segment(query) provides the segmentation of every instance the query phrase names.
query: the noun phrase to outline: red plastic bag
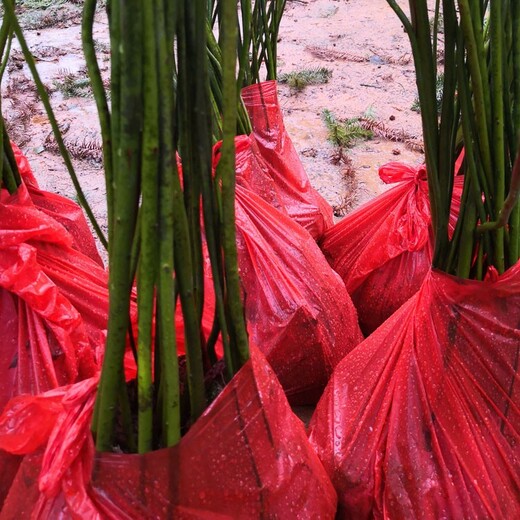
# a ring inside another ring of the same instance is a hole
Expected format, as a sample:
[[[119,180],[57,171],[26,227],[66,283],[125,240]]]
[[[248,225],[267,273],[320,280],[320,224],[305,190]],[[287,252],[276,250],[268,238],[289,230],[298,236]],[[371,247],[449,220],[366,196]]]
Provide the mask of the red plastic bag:
[[[425,167],[413,167],[398,163],[388,163],[380,168],[379,174],[384,183],[400,183],[359,208],[326,232],[321,243],[322,249],[331,266],[342,278],[358,311],[361,328],[367,337],[418,290],[431,266],[433,247],[430,212]],[[451,218],[452,225],[456,221],[464,178],[458,176],[455,184]]]
[[[253,342],[265,354],[281,383],[291,404],[313,404],[317,402],[335,365],[363,339],[357,320],[357,313],[341,279],[330,267],[319,248],[308,232],[283,213],[274,208],[251,190],[250,178],[255,159],[254,151],[248,144],[247,138],[238,138],[236,149],[236,196],[235,207],[238,259],[248,331]],[[217,144],[214,150],[214,166],[219,162],[219,148]]]
[[[10,195],[2,189],[0,200],[0,336],[0,412],[10,398],[22,394],[37,394],[90,377],[98,371],[97,358],[104,346],[108,304],[108,295],[106,273],[96,262],[70,247],[74,240],[61,224],[35,207],[25,186],[21,185],[16,194]],[[0,476],[0,505],[8,489],[20,460],[0,451],[0,462],[6,469]]]
[[[82,210],[79,205],[67,198],[50,192],[44,191],[40,189],[27,159],[15,143],[11,143],[20,174],[28,190],[32,201],[36,207],[65,227],[65,228],[71,235],[73,239],[72,246],[76,249],[92,259],[103,268],[103,263],[100,257],[92,234],[90,230]]]
[[[333,215],[332,208],[310,184],[309,180],[292,142],[285,128],[277,96],[277,85],[275,80],[249,86],[243,89],[241,95],[251,120],[253,131],[250,137],[255,144],[263,160],[264,170],[261,175],[270,177],[274,182],[278,196],[277,198],[285,209],[290,217],[303,227],[316,239],[320,238],[326,229],[333,225]]]
[[[70,238],[62,226],[32,206],[23,184],[15,196],[7,197],[0,205],[0,279],[2,336],[5,340],[0,347],[0,410],[11,396],[23,393],[39,393],[92,375],[96,369],[95,351],[99,344],[91,342],[81,316],[43,269],[39,259],[38,249],[44,249],[54,242],[58,249],[55,260],[60,261],[60,253],[67,252]],[[70,283],[81,283],[78,279],[72,279]],[[87,260],[101,270],[91,259]]]
[[[310,439],[329,474],[338,493],[340,518],[362,519],[367,518],[431,519],[446,518],[520,518],[520,378],[518,373],[520,348],[520,262],[498,279],[481,282],[459,279],[435,270],[428,274],[419,292],[338,365],[313,416],[310,427]]]
[[[40,398],[41,416],[36,412],[25,414],[16,409],[0,418],[0,445],[12,441],[18,428],[29,431],[38,419],[56,421],[43,456],[36,455],[26,459],[19,472],[1,513],[2,519],[39,518],[103,518],[107,519],[180,518],[251,518],[266,517],[333,518],[336,510],[336,495],[322,466],[308,443],[302,423],[292,414],[280,386],[264,358],[256,349],[252,349],[252,357],[184,437],[178,446],[143,455],[93,454],[89,427],[96,382],[88,380],[64,390],[61,414],[48,414]],[[34,482],[40,466],[42,471]],[[41,492],[34,492],[38,485]],[[48,398],[54,403],[54,395]]]

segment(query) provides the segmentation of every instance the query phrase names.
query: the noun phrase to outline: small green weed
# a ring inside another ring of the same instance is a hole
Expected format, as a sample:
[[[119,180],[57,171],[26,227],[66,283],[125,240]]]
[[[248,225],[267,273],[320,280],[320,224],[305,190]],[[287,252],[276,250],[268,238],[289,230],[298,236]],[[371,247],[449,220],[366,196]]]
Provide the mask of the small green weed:
[[[65,72],[62,78],[53,82],[54,87],[63,94],[64,98],[81,97],[92,97],[92,92],[89,79],[85,71],[81,70],[77,73]]]
[[[68,0],[20,0],[17,6],[29,9],[46,9],[50,7],[53,7],[65,4]]]
[[[299,71],[294,71],[289,73],[281,74],[278,79],[279,82],[288,84],[290,88],[300,93],[306,86],[311,85],[323,84],[327,83],[332,75],[332,71],[326,68],[322,67],[321,68],[311,69],[306,69]]]
[[[329,131],[328,140],[337,147],[351,148],[357,141],[371,139],[373,135],[372,131],[366,129],[361,126],[358,118],[352,118],[343,120],[339,120],[326,108],[322,113],[322,117]]]
[[[81,20],[82,8],[73,2],[67,2],[60,0],[26,0],[34,7],[20,5],[19,21],[23,28],[31,30],[38,30],[53,27],[66,27]]]

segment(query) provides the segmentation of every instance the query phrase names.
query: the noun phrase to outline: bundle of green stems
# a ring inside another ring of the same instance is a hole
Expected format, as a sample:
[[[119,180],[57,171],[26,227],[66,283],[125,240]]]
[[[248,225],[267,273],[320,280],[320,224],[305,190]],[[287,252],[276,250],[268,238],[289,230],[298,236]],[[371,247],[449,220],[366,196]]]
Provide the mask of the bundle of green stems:
[[[111,53],[111,107],[110,111],[95,57],[92,30],[96,0],[86,0],[84,8],[83,45],[100,117],[104,147],[109,226],[109,280],[110,308],[106,349],[92,429],[98,450],[111,450],[117,418],[127,433],[127,447],[142,453],[158,447],[175,445],[181,437],[181,402],[174,316],[178,299],[183,312],[190,425],[202,414],[207,404],[204,379],[206,370],[216,361],[215,344],[218,334],[222,337],[227,380],[248,360],[248,344],[241,303],[236,253],[234,205],[234,141],[237,115],[235,70],[237,33],[235,3],[231,0],[221,1],[222,18],[220,50],[222,62],[222,157],[215,175],[212,170],[212,127],[207,36],[207,2],[203,0],[144,0],[110,1],[108,7]],[[130,299],[134,278],[137,282],[138,325],[136,354],[138,370],[138,439],[134,442],[123,368],[123,359],[130,329]],[[205,298],[203,240],[207,243],[216,300],[216,311],[213,330],[209,338],[204,336],[201,324]]]
[[[233,14],[238,25],[237,44],[238,67],[237,82],[237,100],[238,110],[237,133],[242,134],[249,134],[251,130],[251,125],[246,111],[240,97],[240,89],[247,86],[266,80],[273,80],[277,78],[277,44],[281,20],[286,4],[286,0],[240,0],[237,12]],[[220,126],[222,111],[223,96],[221,86],[221,66],[222,60],[219,42],[222,33],[223,13],[221,0],[208,0],[208,53],[210,64],[209,72],[214,113],[214,135],[216,140],[221,138]]]
[[[410,40],[415,64],[424,139],[433,228],[435,239],[433,266],[461,277],[481,280],[491,266],[501,273],[519,260],[520,208],[518,202],[518,153],[520,134],[520,4],[515,0],[436,0],[432,25],[428,0],[408,0],[409,17],[396,0],[387,0],[402,22]],[[454,167],[458,152],[457,137],[461,132],[464,149],[463,172],[465,176],[459,217],[454,230],[449,230],[449,218],[455,172]],[[437,77],[443,72],[443,92],[441,113],[437,115],[436,96]],[[439,64],[439,27],[443,28],[443,64]]]
[[[237,125],[237,89],[238,23],[236,3],[230,0],[219,1],[219,37],[218,46],[220,103],[219,132],[223,138],[220,163],[215,173],[212,166],[212,148],[214,135],[208,49],[213,44],[208,29],[208,0],[109,0],[106,4],[109,22],[111,54],[110,101],[105,91],[95,51],[93,29],[97,0],[85,0],[82,25],[83,48],[100,121],[107,200],[108,240],[104,237],[84,197],[43,84],[16,15],[13,0],[2,0],[5,12],[0,37],[3,74],[13,34],[17,37],[48,115],[58,145],[80,199],[109,254],[109,315],[107,339],[92,427],[98,451],[110,451],[116,443],[124,450],[143,452],[178,443],[182,432],[203,413],[208,403],[204,375],[217,361],[215,346],[220,335],[224,352],[224,376],[228,382],[250,356],[241,300],[236,251],[234,193],[235,182],[234,143]],[[0,142],[2,183],[13,193],[21,182],[2,119]],[[201,322],[205,299],[211,296],[204,294],[204,248],[210,259],[216,309],[211,334],[204,335]],[[186,392],[182,397],[175,324],[177,303],[182,308],[186,357]],[[132,403],[124,371],[124,355],[130,344],[137,364],[137,402]],[[137,329],[131,324],[131,303],[135,285],[137,297]],[[132,410],[137,410],[137,429],[133,425]]]

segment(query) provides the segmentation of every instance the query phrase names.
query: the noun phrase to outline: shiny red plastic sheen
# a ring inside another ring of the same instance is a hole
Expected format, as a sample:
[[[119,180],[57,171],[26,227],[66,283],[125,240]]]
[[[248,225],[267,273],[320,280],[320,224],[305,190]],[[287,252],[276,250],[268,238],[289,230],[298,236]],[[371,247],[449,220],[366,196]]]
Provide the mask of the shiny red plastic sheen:
[[[74,263],[80,266],[93,277],[96,269],[104,274],[103,270],[89,258],[70,248],[71,238],[62,226],[33,206],[23,184],[15,195],[6,197],[4,191],[0,208],[0,290],[2,294],[2,327],[3,337],[0,370],[0,410],[11,396],[23,393],[38,393],[94,375],[96,368],[95,351],[100,345],[101,332],[89,336],[84,320],[70,301],[53,281],[51,271],[66,259],[68,253],[75,256]],[[70,266],[68,284],[75,287],[75,298],[84,305],[90,300],[92,287],[83,288],[75,267]],[[48,251],[54,251],[53,255],[45,256]],[[46,262],[54,267],[45,269]]]
[[[311,185],[297,153],[285,127],[277,96],[277,85],[275,80],[249,86],[242,90],[241,95],[251,120],[253,131],[250,137],[257,148],[262,160],[263,169],[258,180],[259,184],[273,180],[277,194],[277,199],[284,208],[289,216],[306,229],[317,241],[327,229],[333,225],[333,217],[332,208]],[[272,195],[266,200],[272,204]],[[258,194],[262,196],[261,192],[255,190]]]
[[[104,346],[108,304],[107,275],[98,263],[69,246],[75,242],[67,230],[51,216],[36,208],[26,186],[22,184],[16,194],[10,195],[3,189],[0,196],[0,317],[0,338],[0,412],[10,398],[22,394],[37,394],[90,377],[97,372],[97,356]],[[7,469],[0,474],[0,505],[6,494],[19,459],[0,451],[0,464]]]
[[[260,348],[273,368],[291,404],[316,404],[335,365],[363,339],[357,320],[357,313],[341,279],[330,267],[319,248],[309,233],[285,214],[273,207],[257,194],[251,180],[251,171],[255,166],[255,150],[247,136],[236,138],[236,194],[235,209],[238,259],[247,325],[251,341]],[[217,143],[214,150],[214,167],[218,164],[220,147]]]
[[[520,518],[520,394],[519,360],[520,348],[520,261],[502,276],[483,282],[459,279],[434,270],[427,275],[419,292],[338,365],[313,416],[310,427],[310,439],[329,474],[339,495],[339,517],[355,519],[376,518],[394,519],[485,518],[505,519]]]
[[[103,268],[103,263],[97,250],[95,242],[82,210],[78,204],[68,198],[49,192],[40,189],[27,159],[15,143],[11,143],[19,171],[24,183],[26,186],[32,201],[36,207],[65,227],[72,237],[73,241],[72,246],[79,251],[92,259]]]
[[[41,407],[41,414],[34,410],[28,415],[15,410],[6,421],[6,413],[0,420],[0,445],[8,439],[25,441],[15,434],[20,429],[33,432],[39,423],[55,423],[43,456],[37,454],[26,458],[20,469],[0,516],[2,520],[30,518],[93,519],[212,518],[334,518],[337,498],[329,479],[307,440],[303,425],[292,413],[281,388],[262,354],[252,348],[251,359],[241,370],[183,438],[178,446],[143,455],[97,454],[93,453],[89,427],[97,379],[87,380],[63,390],[62,412],[47,413],[55,404],[55,396],[49,395],[50,405],[43,405],[41,398],[27,397],[28,406],[35,404]],[[40,466],[39,493],[36,480]],[[36,449],[39,441],[29,448]]]
[[[387,184],[400,183],[362,206],[327,231],[321,243],[322,249],[331,266],[341,276],[358,311],[361,328],[366,336],[370,334],[414,294],[418,291],[431,265],[433,248],[429,202],[425,166],[417,168],[394,162],[382,166],[379,171],[380,178]],[[452,228],[457,218],[464,178],[456,177],[451,216]]]

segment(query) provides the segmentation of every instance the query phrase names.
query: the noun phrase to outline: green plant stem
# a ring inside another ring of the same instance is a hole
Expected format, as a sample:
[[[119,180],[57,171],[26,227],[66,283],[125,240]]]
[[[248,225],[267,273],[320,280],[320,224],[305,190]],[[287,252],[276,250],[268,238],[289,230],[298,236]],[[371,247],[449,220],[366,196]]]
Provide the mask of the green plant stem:
[[[3,3],[6,15],[11,17],[14,31],[34,80],[40,97],[45,108],[48,117],[61,155],[64,161],[77,193],[78,200],[85,210],[100,241],[105,248],[107,248],[107,241],[87,201],[80,184],[71,161],[70,156],[64,142],[50,102],[49,96],[41,79],[37,70],[34,58],[31,53],[24,35],[14,12],[13,0],[3,0]]]
[[[2,137],[3,155],[6,161],[6,164],[9,168],[9,175],[13,177],[14,182],[17,187],[22,183],[21,179],[16,161],[6,129],[4,124],[2,127]]]
[[[477,132],[483,169],[489,186],[493,186],[492,163],[492,159],[489,144],[489,120],[488,113],[490,105],[489,96],[486,92],[487,88],[484,84],[487,79],[487,68],[482,58],[484,52],[477,42],[481,40],[476,34],[474,28],[471,7],[470,9],[469,0],[458,0],[460,20],[461,26],[464,36],[465,45],[467,50],[467,59],[471,77],[471,81],[474,97],[475,115],[477,127]]]
[[[96,104],[100,125],[103,147],[103,159],[105,178],[105,185],[107,201],[109,244],[111,240],[110,234],[113,227],[112,223],[113,219],[113,160],[112,147],[111,118],[106,94],[96,56],[93,34],[93,26],[97,3],[97,0],[85,0],[82,19],[82,45],[92,90]]]
[[[9,34],[12,35],[10,19],[9,16],[4,16],[0,30],[0,57],[2,57],[2,61],[0,73],[0,84],[2,79],[8,59],[9,59],[11,39],[9,39]],[[10,176],[4,179],[4,175],[6,171],[4,168],[4,143],[5,127],[2,110],[2,96],[0,95],[0,165],[0,189],[5,185],[11,195],[17,188],[16,184],[13,178]]]
[[[2,80],[9,60],[12,45],[13,37],[14,35],[12,31],[9,26],[9,32],[7,41],[7,45],[2,41],[4,37],[0,37],[0,56],[4,56],[2,62],[0,66],[0,81]],[[8,17],[5,17],[4,22],[5,24],[9,20]]]
[[[491,68],[492,79],[491,83],[493,104],[492,109],[492,133],[493,139],[492,144],[495,185],[494,194],[494,207],[495,215],[499,215],[503,208],[505,197],[505,148],[504,125],[504,109],[503,94],[504,86],[502,48],[503,31],[502,12],[502,2],[496,0],[491,3],[490,14],[490,34]],[[495,232],[496,236],[495,249],[495,265],[500,274],[505,271],[504,228],[498,228]]]
[[[16,179],[8,159],[5,153],[5,148],[4,150],[2,164],[2,175],[3,175],[2,179],[5,186],[9,193],[12,194],[16,192],[19,185],[16,181]]]
[[[161,107],[159,114],[160,128],[160,168],[159,252],[157,329],[158,345],[155,356],[159,358],[160,375],[156,370],[156,380],[160,378],[160,392],[163,444],[171,447],[180,441],[181,432],[179,373],[174,323],[175,305],[174,268],[174,244],[175,222],[183,216],[182,197],[176,163],[175,139],[174,130],[175,91],[173,87],[174,67],[172,51],[176,21],[176,10],[168,15],[168,0],[158,0],[155,7],[159,96]]]
[[[223,116],[223,133],[222,156],[218,166],[220,176],[222,180],[222,208],[223,246],[225,262],[225,271],[228,290],[227,299],[232,326],[235,336],[238,359],[234,359],[230,353],[225,354],[229,372],[234,373],[249,357],[248,341],[241,298],[236,242],[235,217],[235,148],[234,143],[236,123],[236,84],[235,71],[237,30],[234,22],[236,6],[234,0],[223,0],[222,7],[223,30],[222,39],[223,69],[223,91],[224,95]]]
[[[511,24],[512,32],[512,63],[513,85],[513,112],[512,119],[516,142],[519,143],[516,148],[511,154],[516,156],[516,159],[512,162],[520,168],[520,63],[520,2],[514,0],[511,4],[512,18]],[[520,205],[517,194],[517,199],[516,204],[512,210],[510,220],[510,245],[509,256],[510,265],[515,264],[520,257]],[[512,194],[510,189],[506,202]],[[514,176],[515,165],[513,168],[512,180]],[[511,183],[513,186],[513,179]]]
[[[123,359],[129,322],[130,291],[128,285],[129,278],[131,245],[134,237],[137,214],[141,143],[140,129],[142,122],[142,47],[141,0],[129,0],[120,6],[120,34],[119,45],[113,52],[121,54],[120,80],[121,86],[119,114],[114,113],[112,117],[120,119],[120,139],[115,150],[117,167],[114,171],[114,220],[113,243],[110,248],[109,301],[109,318],[106,348],[99,388],[96,433],[96,446],[99,451],[108,451],[111,447],[118,395],[123,377]]]
[[[202,110],[205,127],[201,136],[201,149],[195,148],[198,128],[195,121],[201,122],[198,116],[191,120],[189,111],[181,111],[181,130],[186,139],[182,144],[187,153],[183,159],[184,199],[180,189],[175,188],[174,199],[175,207],[182,208],[187,204],[186,212],[182,211],[175,219],[176,224],[175,263],[182,309],[184,318],[187,368],[191,419],[193,423],[201,414],[206,407],[200,326],[201,316],[200,298],[202,294],[200,215],[200,184],[195,185],[195,178],[204,173],[195,166],[201,165],[200,160],[207,156],[207,152],[204,148],[208,146],[205,132],[210,130],[206,124],[208,113],[202,97],[209,94],[204,91],[207,87],[204,80],[204,86],[198,85],[196,92],[190,92],[192,88],[191,78],[200,72],[200,67],[207,67],[206,56],[206,39],[205,16],[198,20],[198,27],[193,27],[190,22],[195,19],[192,9],[202,9],[205,5],[204,0],[198,0],[194,6],[190,0],[185,0],[179,13],[178,32],[179,104],[186,104],[192,93],[198,110]],[[191,48],[190,64],[187,60],[187,48]],[[203,157],[194,157],[199,151]],[[208,143],[211,149],[211,136]],[[207,169],[207,164],[201,166]],[[195,268],[197,261],[199,265]]]
[[[438,173],[442,199],[439,210],[444,213],[440,216],[443,222],[448,222],[452,196],[455,160],[455,146],[459,117],[459,104],[454,102],[456,95],[457,76],[456,59],[457,14],[452,0],[445,0],[443,4],[444,24],[444,37],[445,41],[444,50],[444,70],[442,103],[439,127],[439,150],[438,154],[439,168]],[[449,249],[447,246],[440,261],[444,261]],[[436,41],[436,33],[433,37]]]
[[[237,81],[238,89],[252,84],[251,60],[250,62],[249,52],[251,44],[252,33],[251,29],[252,11],[251,0],[240,0],[240,9],[242,18],[242,22],[241,26],[242,30],[242,34],[239,40],[239,69]]]
[[[157,80],[154,8],[152,2],[143,2],[143,39],[144,43],[143,76],[143,89],[144,113],[141,179],[142,203],[140,217],[141,239],[140,258],[138,272],[138,372],[137,376],[138,390],[138,450],[141,454],[153,449],[153,399],[154,395],[152,377],[152,329],[158,246],[157,240],[158,226],[158,209],[159,123],[159,98]]]
[[[469,197],[466,202],[466,205],[464,209],[464,215],[458,261],[457,270],[457,276],[464,278],[469,278],[472,264],[474,247],[474,235],[476,227],[477,218],[474,197]],[[471,184],[472,180],[469,181]]]

